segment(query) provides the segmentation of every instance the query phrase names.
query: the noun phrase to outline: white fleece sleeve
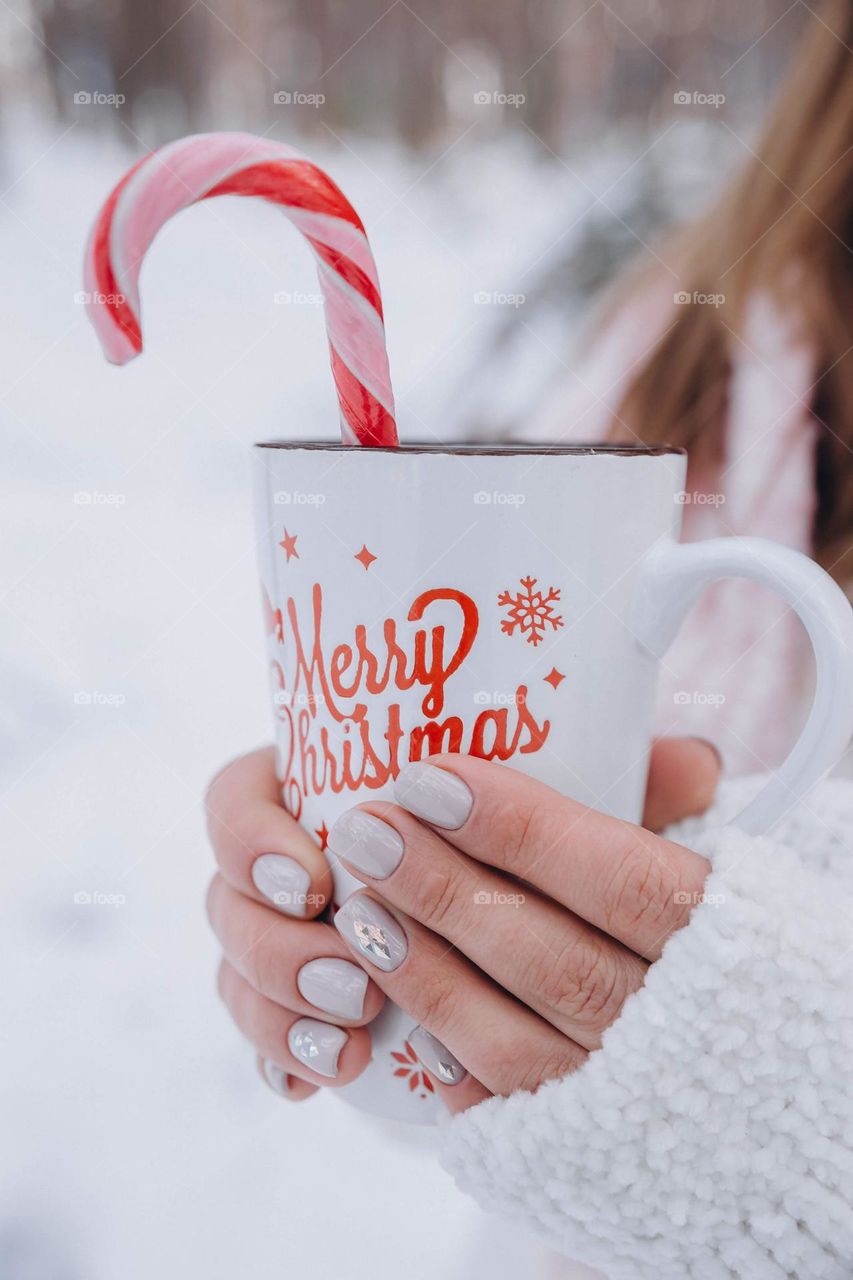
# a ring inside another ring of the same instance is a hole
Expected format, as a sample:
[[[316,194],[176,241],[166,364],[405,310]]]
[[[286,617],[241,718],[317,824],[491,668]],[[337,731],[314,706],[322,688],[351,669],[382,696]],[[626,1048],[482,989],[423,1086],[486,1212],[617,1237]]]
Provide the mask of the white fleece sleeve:
[[[583,1068],[532,1093],[492,1099],[451,1120],[444,1132],[442,1163],[485,1210],[525,1222],[562,1253],[601,1269],[612,1280],[772,1280],[851,1280],[853,1264],[853,782],[823,783],[769,838],[754,839],[719,824],[743,805],[743,787],[727,788],[713,814],[666,833],[707,855],[714,867],[687,927],[675,935]]]

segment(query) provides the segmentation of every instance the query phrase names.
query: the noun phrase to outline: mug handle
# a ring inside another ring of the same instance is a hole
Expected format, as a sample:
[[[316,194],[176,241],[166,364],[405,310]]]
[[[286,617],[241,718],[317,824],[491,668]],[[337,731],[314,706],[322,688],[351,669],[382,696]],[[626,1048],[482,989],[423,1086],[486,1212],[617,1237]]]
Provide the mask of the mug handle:
[[[825,572],[804,555],[761,538],[724,537],[691,543],[662,542],[643,561],[632,626],[639,643],[658,661],[672,644],[683,619],[707,586],[720,579],[736,577],[753,580],[775,591],[793,610],[804,625],[813,648],[816,665],[816,685],[812,707],[800,737],[781,766],[732,824],[752,835],[764,833],[788,811],[805,792],[840,760],[853,734],[853,610],[843,591]]]

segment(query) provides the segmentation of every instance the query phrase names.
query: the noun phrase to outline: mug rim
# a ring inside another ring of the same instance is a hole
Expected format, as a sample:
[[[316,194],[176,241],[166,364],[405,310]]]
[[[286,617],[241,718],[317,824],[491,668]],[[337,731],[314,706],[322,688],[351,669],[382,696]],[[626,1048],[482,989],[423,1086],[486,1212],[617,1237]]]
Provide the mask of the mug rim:
[[[426,442],[414,442],[392,446],[362,446],[339,442],[268,440],[254,443],[253,449],[305,450],[316,452],[331,452],[376,453],[397,455],[418,454],[477,456],[598,456],[646,457],[670,455],[686,455],[686,448],[665,444],[655,445],[637,444],[577,443],[570,445],[559,445],[543,443],[477,445],[471,444],[449,445]]]

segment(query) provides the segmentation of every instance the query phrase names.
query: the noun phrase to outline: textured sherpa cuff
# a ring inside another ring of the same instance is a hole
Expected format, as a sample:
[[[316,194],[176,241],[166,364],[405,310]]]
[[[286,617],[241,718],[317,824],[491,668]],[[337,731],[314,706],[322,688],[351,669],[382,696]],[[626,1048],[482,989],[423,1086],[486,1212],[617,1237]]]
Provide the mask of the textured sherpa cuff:
[[[444,1134],[442,1163],[485,1210],[525,1222],[563,1253],[601,1269],[612,1280],[742,1280],[850,1280],[853,1271],[853,788],[853,783],[825,783],[768,840],[717,827],[721,812],[740,807],[743,796],[730,794],[705,824],[691,823],[669,833],[708,856],[714,867],[688,926],[670,940],[659,960],[582,1069],[531,1094],[492,1099],[451,1121]]]

